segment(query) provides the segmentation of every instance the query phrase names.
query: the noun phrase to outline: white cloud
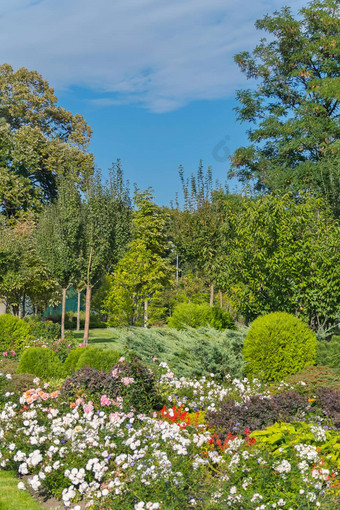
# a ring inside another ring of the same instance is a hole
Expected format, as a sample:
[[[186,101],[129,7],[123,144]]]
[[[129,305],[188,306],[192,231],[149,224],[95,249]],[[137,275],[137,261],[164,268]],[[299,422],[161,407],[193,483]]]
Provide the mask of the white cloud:
[[[256,19],[288,3],[296,9],[306,2],[300,1],[264,0],[59,0],[0,0],[0,60],[15,66],[38,70],[55,88],[66,88],[75,85],[88,87],[95,91],[98,97],[97,104],[137,103],[155,112],[173,110],[194,100],[224,98],[230,96],[244,80],[233,61],[233,54],[244,49],[252,49],[262,34],[256,31],[253,25]]]

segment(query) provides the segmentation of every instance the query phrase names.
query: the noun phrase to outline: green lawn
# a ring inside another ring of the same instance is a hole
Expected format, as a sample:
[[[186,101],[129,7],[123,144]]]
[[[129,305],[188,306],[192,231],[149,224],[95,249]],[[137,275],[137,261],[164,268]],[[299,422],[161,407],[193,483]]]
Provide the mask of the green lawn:
[[[91,345],[95,345],[99,346],[103,348],[109,348],[117,350],[123,350],[124,346],[121,338],[121,334],[117,334],[117,328],[100,328],[96,329],[91,329],[89,333],[89,342]],[[75,332],[77,331],[72,331],[74,337],[78,339],[80,344],[82,343],[83,335],[83,331]],[[119,328],[120,331],[126,328]]]
[[[12,472],[8,472],[0,471],[0,510],[43,510],[43,507],[33,499],[27,491],[18,490],[17,486],[19,481]]]

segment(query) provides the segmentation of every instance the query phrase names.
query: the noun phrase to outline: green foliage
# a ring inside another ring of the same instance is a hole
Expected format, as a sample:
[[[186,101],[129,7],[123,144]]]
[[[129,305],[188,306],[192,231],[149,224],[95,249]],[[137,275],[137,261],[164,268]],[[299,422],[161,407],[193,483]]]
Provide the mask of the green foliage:
[[[317,348],[317,357],[316,361],[318,365],[322,365],[322,366],[326,365],[330,367],[340,368],[340,336],[334,335],[330,341],[322,340],[318,341]]]
[[[169,320],[169,326],[178,329],[182,329],[187,326],[195,328],[209,326],[218,330],[231,329],[235,329],[235,324],[233,319],[228,312],[217,306],[211,307],[207,304],[196,304],[192,303],[188,304],[183,303],[176,306]]]
[[[314,364],[316,355],[316,348],[317,342],[315,334],[299,319],[289,314],[282,312],[276,312],[267,315],[258,317],[251,325],[250,329],[244,341],[243,355],[246,363],[246,372],[249,377],[256,377],[266,381],[279,381],[288,375],[292,375],[306,366]]]
[[[148,364],[152,364],[153,357],[160,361],[166,362],[177,376],[193,377],[208,376],[213,372],[217,380],[221,380],[228,374],[234,378],[242,377],[243,362],[242,353],[243,341],[247,330],[234,331],[230,330],[220,331],[208,328],[177,330],[173,328],[133,328],[121,328],[109,329],[105,331],[106,342],[103,337],[102,344],[98,343],[101,334],[99,330],[96,342],[106,348],[110,347],[120,351],[127,350],[135,352]]]
[[[104,371],[105,372],[109,372],[112,368],[118,361],[121,356],[120,352],[112,350],[104,350],[97,348],[85,348],[78,359],[75,369],[78,370],[85,367],[89,367]]]
[[[169,281],[170,273],[169,265],[165,257],[168,243],[165,231],[166,217],[161,212],[159,207],[153,202],[150,190],[143,193],[136,191],[134,199],[137,209],[133,221],[134,239],[130,244],[126,253],[116,266],[114,274],[109,278],[111,286],[104,301],[104,307],[103,312],[108,314],[108,325],[112,326],[121,325],[147,325],[152,318],[153,308],[157,309],[157,297],[159,293]]]
[[[12,349],[19,352],[21,351],[28,341],[30,337],[30,327],[25,321],[18,318],[12,315],[8,314],[0,315],[0,350],[3,351],[11,350]]]
[[[340,226],[330,215],[322,200],[301,194],[299,201],[295,201],[289,193],[283,196],[267,195],[256,200],[249,198],[244,199],[241,209],[234,218],[236,233],[230,257],[225,267],[224,279],[233,284],[229,286],[237,298],[237,306],[248,322],[260,315],[267,312],[283,311],[297,315],[305,320],[315,330],[331,326],[336,321],[340,304]]]
[[[255,190],[292,190],[297,198],[301,191],[307,189],[324,198],[330,203],[336,215],[340,213],[340,200],[339,102],[340,96],[338,82],[339,73],[340,21],[338,0],[314,0],[300,10],[298,17],[294,18],[289,7],[284,7],[272,16],[267,15],[256,22],[256,27],[269,33],[269,40],[263,38],[251,55],[247,50],[235,56],[236,62],[249,79],[258,79],[258,86],[252,89],[238,91],[237,95],[240,105],[237,109],[238,120],[249,123],[252,128],[248,131],[250,146],[237,149],[232,158],[232,169],[229,176],[237,176],[245,183],[255,183]]]
[[[48,320],[41,320],[41,318],[37,316],[28,316],[24,319],[30,326],[30,331],[32,336],[37,339],[41,339],[52,340],[60,338],[61,331],[60,324],[58,324]]]
[[[17,372],[19,373],[26,373],[34,375],[45,381],[54,378],[62,377],[64,373],[63,366],[55,352],[47,348],[39,347],[31,347],[26,350],[23,353],[20,360]]]
[[[71,374],[75,372],[76,371],[76,367],[80,357],[85,353],[85,351],[90,349],[90,347],[81,346],[83,347],[78,347],[71,351],[68,355],[64,363],[64,370],[66,374]]]
[[[29,71],[23,67],[14,72],[10,65],[4,63],[0,68],[0,155],[1,165],[0,188],[0,212],[8,218],[17,218],[30,211],[39,212],[43,204],[56,198],[58,177],[65,175],[78,182],[88,176],[93,171],[93,155],[85,152],[90,140],[91,130],[80,114],[74,115],[59,106],[53,90],[37,71]]]
[[[320,426],[321,432],[317,433],[318,426],[300,422],[294,423],[276,423],[265,430],[252,432],[250,437],[255,439],[259,445],[264,445],[267,449],[275,454],[287,454],[288,451],[293,449],[296,444],[305,444],[312,445],[318,448],[319,453],[325,460],[325,468],[329,466],[334,469],[334,467],[340,468],[340,438],[337,432],[329,430],[325,431]]]
[[[286,380],[289,384],[296,386],[296,389],[301,393],[306,393],[313,394],[319,387],[328,387],[336,389],[340,391],[340,367],[336,368],[332,368],[328,366],[309,366],[298,372],[297,374],[287,377]]]

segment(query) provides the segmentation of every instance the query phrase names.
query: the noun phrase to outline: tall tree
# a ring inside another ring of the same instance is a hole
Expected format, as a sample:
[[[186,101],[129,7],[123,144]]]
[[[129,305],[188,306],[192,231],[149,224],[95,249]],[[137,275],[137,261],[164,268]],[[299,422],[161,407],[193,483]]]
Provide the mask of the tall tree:
[[[47,207],[40,217],[36,236],[39,253],[52,275],[57,281],[62,289],[62,302],[61,335],[64,339],[66,293],[71,284],[75,282],[80,271],[80,265],[83,239],[82,232],[81,201],[80,194],[75,184],[72,180],[65,178],[61,180],[59,188],[58,199],[55,203]]]
[[[180,209],[179,205],[171,211],[172,223],[171,231],[174,243],[182,258],[190,264],[200,278],[204,278],[210,286],[210,305],[213,306],[214,296],[214,290],[220,266],[220,257],[225,255],[221,248],[223,236],[223,226],[225,217],[224,194],[219,184],[214,185],[210,167],[205,173],[201,160],[197,173],[191,175],[190,179],[185,179],[182,166],[179,172],[184,195],[184,211]]]
[[[35,225],[33,221],[23,220],[17,222],[13,225],[8,225],[3,218],[0,224],[0,297],[4,299],[7,309],[20,317],[25,317],[25,310],[26,298],[29,298],[32,304],[36,307],[46,306],[49,300],[58,290],[57,282],[53,279],[47,268],[42,261],[38,254],[34,240]]]
[[[126,254],[118,263],[111,280],[111,288],[107,295],[104,306],[109,315],[109,321],[113,324],[121,323],[131,325],[139,325],[141,321],[146,328],[149,321],[149,305],[169,281],[170,275],[170,268],[166,257],[169,250],[169,244],[166,233],[166,225],[167,219],[163,211],[154,203],[151,189],[144,192],[136,191],[134,197],[136,209],[133,220],[133,241],[129,244]]]
[[[259,81],[257,89],[241,90],[236,94],[240,104],[236,109],[239,121],[249,123],[249,146],[238,148],[231,158],[232,164],[229,176],[238,176],[242,182],[254,185],[255,190],[271,191],[276,190],[289,191],[298,196],[301,191],[309,191],[326,199],[336,215],[340,215],[340,90],[339,83],[340,61],[340,13],[338,0],[313,0],[308,6],[301,9],[298,17],[294,18],[289,8],[285,7],[280,11],[257,21],[256,27],[269,33],[270,40],[263,39],[252,53],[243,52],[236,55],[235,61],[248,78]]]
[[[340,225],[332,216],[322,200],[307,196],[301,197],[298,202],[289,194],[280,196],[269,194],[256,200],[249,198],[243,201],[241,212],[235,218],[236,237],[233,243],[230,261],[225,268],[225,277],[233,283],[232,288],[238,303],[238,307],[248,322],[264,312],[285,311],[301,317],[315,330],[331,326],[336,319],[340,305]]]
[[[74,115],[57,105],[57,99],[52,89],[39,73],[22,68],[14,72],[10,65],[4,63],[0,68],[0,211],[6,218],[15,218],[29,211],[40,211],[43,204],[56,198],[59,177],[66,176],[84,186],[93,170],[93,156],[86,151],[90,140],[91,130],[81,115]]]
[[[128,186],[124,182],[122,170],[119,159],[109,171],[109,179],[106,185],[103,184],[100,173],[96,172],[90,179],[89,185],[83,206],[84,248],[82,266],[82,279],[86,289],[85,310],[84,343],[88,344],[92,289],[107,271],[111,272],[116,264],[123,254],[130,239],[131,225],[131,209]]]

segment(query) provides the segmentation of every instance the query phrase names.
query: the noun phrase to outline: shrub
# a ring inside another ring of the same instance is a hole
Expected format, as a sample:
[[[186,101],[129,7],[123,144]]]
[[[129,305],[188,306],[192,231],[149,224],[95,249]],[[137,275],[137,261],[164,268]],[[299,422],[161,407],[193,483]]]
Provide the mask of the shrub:
[[[39,347],[31,347],[24,351],[21,357],[18,368],[17,373],[26,373],[34,375],[46,381],[52,378],[57,378],[62,376],[64,372],[63,366],[55,352],[47,348]]]
[[[80,355],[76,364],[76,371],[87,366],[93,368],[107,372],[111,371],[113,366],[116,364],[121,356],[120,352],[113,350],[104,350],[97,348],[90,348],[82,351]]]
[[[60,324],[47,320],[42,320],[37,316],[29,316],[24,319],[30,326],[30,330],[33,337],[37,339],[41,339],[52,340],[60,338],[61,334],[61,328]]]
[[[340,428],[340,391],[330,388],[318,388],[316,391],[317,400],[316,398],[316,405],[321,409],[323,414],[332,420],[336,428]]]
[[[250,329],[244,341],[243,355],[246,363],[246,372],[249,377],[257,377],[262,380],[271,381],[278,381],[289,375],[294,374],[306,366],[313,365],[315,361],[317,340],[315,334],[310,330],[306,324],[294,316],[283,312],[275,312],[267,315],[258,317],[251,325]]]
[[[128,359],[122,358],[113,368],[112,375],[120,384],[120,392],[124,399],[125,408],[129,409],[131,405],[137,411],[144,413],[151,409],[161,409],[162,405],[156,382],[156,378],[153,372],[144,364],[140,358],[133,353],[129,353]]]
[[[169,320],[169,326],[178,329],[182,329],[187,326],[197,328],[204,326],[209,326],[219,330],[230,329],[235,329],[235,324],[233,319],[228,312],[218,307],[211,307],[207,304],[196,304],[192,303],[188,304],[183,303],[177,305],[174,310],[172,317]]]
[[[104,393],[109,399],[116,399],[120,392],[119,384],[117,380],[111,376],[112,374],[97,370],[88,366],[77,371],[64,381],[61,389],[61,393],[63,397],[70,399],[76,398],[84,392],[86,396],[98,401]]]
[[[77,347],[69,353],[64,363],[64,368],[65,374],[70,374],[74,373],[77,369],[76,367],[79,359],[86,350],[90,349],[90,347]]]
[[[318,341],[317,346],[317,354],[316,361],[318,365],[324,366],[326,365],[330,367],[339,368],[340,366],[340,336],[336,336],[334,335],[330,341],[322,340]]]
[[[7,351],[13,349],[16,351],[21,351],[27,342],[30,337],[30,327],[25,321],[18,318],[12,315],[8,314],[0,315],[0,351]]]
[[[251,431],[258,430],[262,430],[278,421],[294,421],[302,418],[309,405],[307,397],[293,391],[275,395],[270,398],[264,398],[260,396],[252,396],[247,402],[240,404],[236,404],[234,400],[230,399],[224,400],[220,408],[217,412],[208,411],[206,414],[206,419],[210,427],[212,427],[219,436],[224,439],[229,432],[236,434],[244,432],[245,427]]]
[[[305,368],[301,371],[293,375],[286,378],[287,382],[292,385],[297,386],[299,393],[314,393],[317,388],[324,387],[330,387],[334,389],[340,390],[340,369],[336,369],[328,366],[310,366]],[[302,382],[305,384],[298,384]]]

